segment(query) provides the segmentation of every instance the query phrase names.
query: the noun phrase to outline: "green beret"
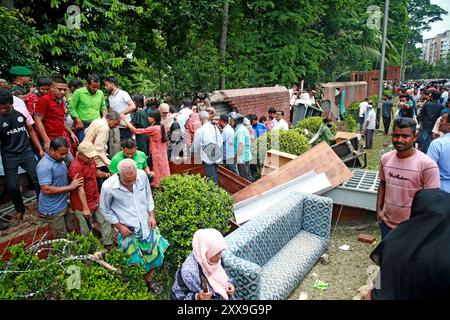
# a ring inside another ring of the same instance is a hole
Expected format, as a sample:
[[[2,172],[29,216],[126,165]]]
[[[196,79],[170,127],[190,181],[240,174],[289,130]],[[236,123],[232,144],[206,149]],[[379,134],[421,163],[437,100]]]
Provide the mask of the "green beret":
[[[12,75],[21,76],[30,76],[33,74],[31,70],[28,68],[24,66],[13,66],[9,71]]]

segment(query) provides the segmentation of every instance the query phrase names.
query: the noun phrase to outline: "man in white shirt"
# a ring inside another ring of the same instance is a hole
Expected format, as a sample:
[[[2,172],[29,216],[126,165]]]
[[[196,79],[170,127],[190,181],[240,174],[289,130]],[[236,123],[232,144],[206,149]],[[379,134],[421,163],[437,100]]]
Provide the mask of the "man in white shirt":
[[[284,119],[284,111],[280,110],[276,112],[276,118],[277,122],[273,130],[289,130],[289,126],[287,122]]]
[[[109,96],[108,100],[110,108],[114,111],[118,112],[119,114],[123,114],[127,116],[127,119],[130,123],[131,119],[130,114],[137,109],[132,99],[129,94],[125,91],[119,88],[118,80],[113,77],[107,77],[104,81],[105,90],[108,92]],[[120,141],[126,140],[132,138],[131,132],[122,121],[119,126],[120,136]]]
[[[200,120],[202,123],[202,127],[197,130],[194,135],[194,140],[192,144],[192,149],[195,155],[199,154],[206,173],[207,177],[212,179],[218,186],[218,181],[217,168],[218,164],[222,162],[223,154],[223,141],[222,136],[217,126],[214,126],[209,119],[209,113],[205,111],[199,113]]]
[[[360,132],[364,131],[363,130],[363,127],[365,118],[366,110],[367,112],[367,107],[370,101],[370,98],[366,98],[365,101],[361,102],[359,106],[359,114]]]
[[[118,235],[117,241],[118,245],[118,249],[128,255],[130,264],[138,263],[144,267],[147,272],[144,277],[148,284],[150,289],[156,294],[159,290],[153,281],[153,270],[162,266],[165,251],[169,245],[166,239],[161,236],[158,228],[156,222],[154,210],[154,202],[152,196],[150,184],[146,173],[142,170],[138,169],[135,163],[132,159],[123,159],[118,166],[118,173],[112,176],[104,182],[101,190],[100,201],[100,209],[104,216],[106,221],[114,226]]]
[[[376,124],[376,115],[372,105],[368,103],[367,110],[365,120],[364,130],[364,134],[366,138],[366,144],[365,149],[372,149],[373,142],[373,138]]]
[[[234,137],[235,133],[233,129],[229,123],[229,119],[228,115],[220,115],[220,119],[218,124],[222,131],[223,147],[223,161],[226,168],[239,175],[234,159]]]

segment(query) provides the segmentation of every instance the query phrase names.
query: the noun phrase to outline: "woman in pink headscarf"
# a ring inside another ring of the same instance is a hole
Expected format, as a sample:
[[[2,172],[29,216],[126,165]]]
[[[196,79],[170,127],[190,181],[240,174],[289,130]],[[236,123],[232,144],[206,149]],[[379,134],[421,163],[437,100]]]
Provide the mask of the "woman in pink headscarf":
[[[221,253],[226,247],[225,240],[221,233],[215,229],[200,229],[194,234],[192,243],[193,251],[187,258],[181,267],[176,272],[174,284],[172,288],[172,300],[225,300],[234,299],[233,295],[235,290],[221,264]]]

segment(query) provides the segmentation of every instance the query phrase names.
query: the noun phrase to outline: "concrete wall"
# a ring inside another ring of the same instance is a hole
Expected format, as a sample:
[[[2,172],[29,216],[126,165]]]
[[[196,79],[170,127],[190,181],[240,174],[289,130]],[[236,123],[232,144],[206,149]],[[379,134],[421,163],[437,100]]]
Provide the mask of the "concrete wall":
[[[348,107],[352,103],[356,101],[362,101],[366,98],[367,94],[367,83],[363,81],[357,82],[340,82],[326,83],[322,85],[324,92],[324,96],[323,100],[329,100],[331,103],[331,111],[335,116],[339,116],[339,105],[336,104],[336,89],[345,89],[346,93],[345,102],[345,106]]]

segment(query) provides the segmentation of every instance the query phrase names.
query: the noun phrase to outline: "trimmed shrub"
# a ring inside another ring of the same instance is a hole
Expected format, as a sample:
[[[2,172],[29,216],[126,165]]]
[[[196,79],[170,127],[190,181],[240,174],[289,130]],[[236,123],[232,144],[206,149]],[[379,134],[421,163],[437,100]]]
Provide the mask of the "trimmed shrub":
[[[305,136],[308,140],[312,138],[318,131],[323,122],[323,118],[321,117],[310,117],[305,119],[304,119],[298,123],[298,125],[294,127],[293,131],[294,130],[301,134]],[[336,135],[336,126],[333,122],[331,129],[334,135],[335,133]]]
[[[118,250],[110,250],[103,260],[118,269],[118,273],[105,268],[94,261],[86,259],[87,255],[103,249],[100,243],[92,234],[85,236],[69,234],[67,239],[72,242],[53,242],[48,258],[39,260],[33,250],[26,250],[24,243],[12,246],[10,250],[14,256],[8,263],[0,262],[0,270],[8,269],[8,272],[0,275],[0,299],[51,299],[74,300],[153,300],[154,296],[148,292],[147,286],[143,278],[146,269],[139,265],[129,266],[126,255]],[[76,280],[76,270],[79,270],[79,289],[72,280]]]
[[[253,152],[253,156],[258,155],[257,161],[258,165],[262,165],[267,151],[271,149],[277,150],[291,154],[296,155],[300,155],[307,151],[311,148],[308,138],[298,132],[297,129],[292,129],[287,131],[285,130],[278,130],[272,131],[264,135],[257,139],[257,143],[255,143],[252,152]]]
[[[170,245],[165,254],[165,261],[170,267],[174,269],[181,265],[192,249],[191,243],[193,235],[198,229],[209,228],[214,228],[225,234],[229,229],[229,220],[233,215],[233,201],[230,195],[223,189],[217,186],[209,179],[203,178],[199,175],[172,175],[163,179],[160,185],[161,189],[156,191],[154,195],[156,217],[161,223],[160,225],[161,235],[167,239]]]
[[[357,127],[357,123],[355,118],[351,115],[349,115],[345,118],[344,123],[344,128],[343,126],[344,131],[349,132],[353,132],[355,131]]]

